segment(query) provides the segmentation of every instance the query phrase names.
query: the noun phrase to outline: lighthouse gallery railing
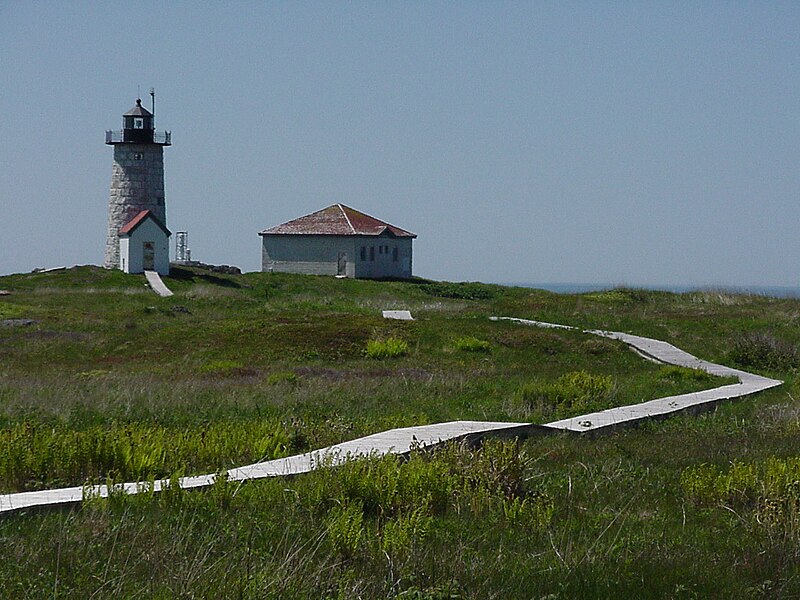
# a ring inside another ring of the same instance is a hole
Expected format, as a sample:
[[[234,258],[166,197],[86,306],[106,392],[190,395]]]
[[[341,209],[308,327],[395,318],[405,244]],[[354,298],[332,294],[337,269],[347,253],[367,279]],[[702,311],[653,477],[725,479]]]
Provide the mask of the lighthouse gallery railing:
[[[108,144],[122,143],[126,142],[123,130],[111,131],[113,130],[108,130],[104,133],[106,134],[106,139],[105,143]],[[171,145],[171,131],[155,131],[153,137],[153,143],[163,145]]]

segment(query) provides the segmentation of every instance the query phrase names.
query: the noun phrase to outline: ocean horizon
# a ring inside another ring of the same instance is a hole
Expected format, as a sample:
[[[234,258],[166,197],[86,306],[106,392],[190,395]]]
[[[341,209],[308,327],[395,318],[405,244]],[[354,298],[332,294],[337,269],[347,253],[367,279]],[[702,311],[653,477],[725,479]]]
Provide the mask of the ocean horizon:
[[[613,284],[558,283],[503,282],[497,282],[501,285],[545,290],[560,294],[575,294],[602,291],[622,288],[639,289],[655,291],[665,291],[675,293],[683,293],[701,291],[756,295],[780,298],[800,298],[800,286],[770,286],[748,285],[743,286],[725,285],[647,285]]]

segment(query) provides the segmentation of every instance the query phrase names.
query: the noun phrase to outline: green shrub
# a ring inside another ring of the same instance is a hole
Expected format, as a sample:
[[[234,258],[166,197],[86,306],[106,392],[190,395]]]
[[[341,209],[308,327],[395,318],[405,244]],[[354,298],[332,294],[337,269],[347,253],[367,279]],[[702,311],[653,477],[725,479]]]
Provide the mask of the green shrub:
[[[473,352],[489,352],[491,348],[489,342],[470,336],[465,337],[460,337],[454,341],[454,346],[458,351]]]
[[[574,371],[561,376],[554,382],[546,382],[536,381],[522,386],[518,393],[518,400],[528,411],[539,410],[548,415],[555,410],[586,412],[599,409],[610,400],[613,390],[613,380],[611,376],[605,375],[592,375],[585,371]]]
[[[717,489],[717,480],[719,476],[719,469],[711,465],[706,464],[690,467],[681,472],[680,483],[685,495],[694,502],[701,505],[709,505],[714,503],[719,499],[720,495]]]
[[[797,531],[800,525],[800,458],[795,457],[783,459],[771,457],[754,463],[733,462],[727,471],[705,464],[685,469],[681,474],[680,483],[686,497],[697,505],[706,506],[720,505],[737,510],[752,509],[756,522],[761,525],[777,526]]]
[[[238,361],[221,359],[210,361],[200,367],[199,370],[202,373],[209,373],[211,374],[228,372],[244,368],[244,365]]]
[[[530,461],[515,442],[487,441],[480,449],[472,449],[462,444],[450,443],[433,452],[413,451],[406,461],[395,455],[368,458],[343,464],[337,469],[323,472],[315,491],[305,500],[316,509],[329,506],[341,507],[357,505],[363,518],[374,518],[389,526],[389,536],[396,539],[383,542],[396,550],[424,537],[428,515],[442,515],[451,510],[459,514],[466,511],[481,515],[507,517],[508,522],[530,528],[545,527],[552,516],[552,499],[541,491],[528,489],[526,470]],[[514,498],[521,499],[514,505]]]
[[[751,332],[741,334],[734,339],[729,354],[731,360],[741,366],[767,369],[784,370],[790,370],[800,367],[800,353],[796,345],[777,338],[767,332]]]
[[[492,299],[495,295],[495,291],[493,287],[485,284],[468,282],[464,283],[438,282],[420,285],[420,289],[431,296],[457,299],[478,300],[485,300]]]
[[[13,318],[20,317],[25,314],[27,307],[21,305],[17,305],[3,302],[0,302],[0,318]]]
[[[201,366],[199,370],[201,374],[215,378],[241,377],[254,376],[258,373],[255,369],[245,366],[240,361],[221,359],[223,360],[213,360]]]
[[[619,346],[610,340],[606,339],[591,338],[584,341],[580,344],[580,350],[588,354],[598,356],[611,353],[619,350]]]
[[[365,354],[368,358],[381,360],[383,359],[400,357],[406,355],[409,350],[409,345],[403,340],[395,337],[391,337],[384,340],[368,340]]]
[[[445,509],[451,492],[451,483],[446,465],[439,461],[433,461],[420,454],[414,454],[406,463],[394,455],[352,462],[342,466],[336,479],[332,484],[336,500],[341,503],[358,502],[366,514],[387,517],[413,510],[422,498],[426,498],[426,504],[435,510]]]
[[[352,557],[358,550],[364,535],[364,529],[363,524],[364,516],[361,506],[357,503],[351,503],[338,506],[329,512],[327,523],[327,532],[329,541],[335,550],[346,558]]]
[[[500,505],[503,518],[510,524],[535,530],[543,529],[550,523],[555,512],[555,505],[551,498],[543,494],[533,494],[527,497],[516,496],[512,498],[502,498]]]
[[[210,487],[209,492],[213,500],[214,504],[221,508],[225,508],[229,507],[233,497],[236,486],[234,483],[230,482],[226,471],[222,470],[215,474],[214,482]]]
[[[109,477],[124,481],[143,480],[152,477],[164,477],[176,471],[210,471],[248,462],[285,456],[290,448],[290,438],[284,425],[268,420],[216,422],[198,428],[173,428],[144,424],[114,424],[77,431],[65,427],[38,426],[28,421],[0,430],[0,491],[24,491],[64,485],[82,485],[86,480],[101,481]]]
[[[587,293],[583,295],[584,298],[595,301],[606,303],[643,303],[648,301],[648,292],[644,290],[628,288],[617,288],[617,289]]]
[[[299,377],[296,373],[289,371],[272,372],[267,378],[266,381],[268,385],[277,385],[283,383],[294,385],[299,382]]]
[[[382,549],[389,555],[406,554],[425,539],[430,528],[432,519],[429,513],[428,502],[424,499],[414,509],[407,513],[401,513],[396,517],[385,522],[382,529],[381,536]]]

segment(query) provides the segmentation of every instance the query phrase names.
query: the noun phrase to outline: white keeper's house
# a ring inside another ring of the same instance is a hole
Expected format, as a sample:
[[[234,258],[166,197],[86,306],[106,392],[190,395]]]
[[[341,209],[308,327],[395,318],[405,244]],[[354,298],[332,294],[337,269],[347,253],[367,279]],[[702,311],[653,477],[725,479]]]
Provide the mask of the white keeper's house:
[[[335,204],[323,209],[260,232],[262,240],[262,271],[339,276],[353,278],[410,278],[412,274],[412,242],[417,235],[387,223],[342,204]]]

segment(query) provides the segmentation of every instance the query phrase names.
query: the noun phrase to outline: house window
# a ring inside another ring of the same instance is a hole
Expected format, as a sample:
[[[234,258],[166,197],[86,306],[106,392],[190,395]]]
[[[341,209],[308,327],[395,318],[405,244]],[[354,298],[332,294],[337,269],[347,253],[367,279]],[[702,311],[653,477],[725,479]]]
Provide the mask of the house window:
[[[398,260],[398,248],[396,247],[394,247],[392,253],[392,258],[393,262],[397,262]]]
[[[363,245],[360,249],[360,257],[361,261],[366,261],[366,247],[364,246]]]
[[[375,253],[374,246],[371,246],[370,249],[370,261],[374,261],[375,259]]]

